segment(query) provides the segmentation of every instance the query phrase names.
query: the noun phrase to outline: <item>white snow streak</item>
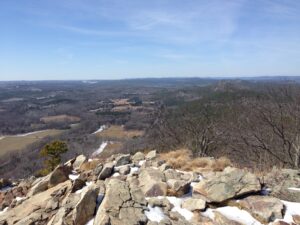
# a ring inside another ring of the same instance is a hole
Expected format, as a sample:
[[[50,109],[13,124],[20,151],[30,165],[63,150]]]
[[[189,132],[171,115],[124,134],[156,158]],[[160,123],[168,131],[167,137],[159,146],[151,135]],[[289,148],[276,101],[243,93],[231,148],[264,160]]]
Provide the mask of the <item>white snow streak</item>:
[[[154,207],[148,206],[149,211],[145,211],[145,214],[148,219],[153,222],[158,222],[158,223],[163,219],[164,219],[165,216],[161,208],[159,207]]]
[[[96,155],[98,155],[103,152],[103,151],[107,145],[109,143],[107,142],[102,142],[102,143],[98,149],[93,153],[94,157]]]
[[[96,134],[101,132],[107,127],[105,125],[101,125],[99,129],[96,131],[91,134]]]

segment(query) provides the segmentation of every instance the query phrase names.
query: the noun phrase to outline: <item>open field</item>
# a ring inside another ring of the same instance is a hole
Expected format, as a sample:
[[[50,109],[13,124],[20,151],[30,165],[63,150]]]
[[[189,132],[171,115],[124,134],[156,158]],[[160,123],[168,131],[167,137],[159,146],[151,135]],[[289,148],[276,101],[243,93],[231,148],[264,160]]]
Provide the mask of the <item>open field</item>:
[[[42,117],[40,120],[45,123],[57,123],[66,122],[70,122],[74,123],[75,122],[79,122],[80,120],[80,118],[75,116],[63,115],[57,115],[55,116],[50,116]]]
[[[132,138],[134,137],[143,135],[143,131],[135,130],[126,130],[121,126],[113,125],[99,133],[97,135],[104,138],[104,137],[111,138],[116,138],[120,139],[127,138]]]
[[[0,157],[5,154],[13,151],[22,149],[31,144],[48,136],[54,136],[62,133],[64,131],[60,130],[57,130],[53,129],[51,130],[46,130],[19,135],[9,136],[4,136],[0,137]]]

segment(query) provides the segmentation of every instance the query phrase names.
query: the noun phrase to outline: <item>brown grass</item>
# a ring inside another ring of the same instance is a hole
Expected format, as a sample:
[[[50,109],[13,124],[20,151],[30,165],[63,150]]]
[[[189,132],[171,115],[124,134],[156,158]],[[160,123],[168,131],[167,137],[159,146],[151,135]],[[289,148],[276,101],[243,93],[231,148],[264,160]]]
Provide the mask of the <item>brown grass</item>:
[[[221,171],[226,167],[231,165],[231,163],[229,159],[225,157],[223,157],[216,159],[208,157],[202,157],[194,158],[192,157],[192,153],[190,150],[184,149],[180,149],[178,150],[160,154],[160,158],[166,161],[172,168],[187,171],[203,172],[204,171]]]
[[[79,122],[80,120],[80,118],[79,117],[66,115],[64,114],[65,115],[61,115],[51,116],[43,117],[39,120],[45,123],[60,122]]]
[[[20,150],[33,143],[48,136],[55,136],[63,132],[62,130],[56,130],[52,129],[54,130],[44,130],[37,133],[33,133],[25,136],[20,136],[16,135],[12,136],[5,136],[1,138],[0,139],[0,156],[12,151],[16,150]]]

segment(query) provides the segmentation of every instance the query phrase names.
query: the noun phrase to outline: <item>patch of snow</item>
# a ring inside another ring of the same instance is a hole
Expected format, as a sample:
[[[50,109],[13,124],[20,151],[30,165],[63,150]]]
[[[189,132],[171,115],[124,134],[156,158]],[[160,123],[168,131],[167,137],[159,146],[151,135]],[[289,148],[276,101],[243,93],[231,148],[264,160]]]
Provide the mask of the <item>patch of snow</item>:
[[[88,162],[90,162],[94,160],[95,159],[88,159]]]
[[[214,214],[213,210],[210,208],[209,208],[204,212],[202,212],[202,215],[211,219],[214,220],[215,215]]]
[[[287,189],[295,191],[300,191],[300,188],[291,187]]]
[[[251,214],[244,210],[242,210],[236,207],[226,206],[224,207],[218,208],[214,210],[220,213],[230,220],[233,220],[241,223],[247,225],[262,225],[261,223],[251,216]]]
[[[16,200],[17,202],[22,200],[26,198],[27,197],[16,197]]]
[[[143,160],[139,161],[139,166],[142,166],[145,162],[147,160]]]
[[[86,186],[89,186],[93,184],[95,182],[91,181],[87,181],[89,182],[86,182]]]
[[[120,173],[117,172],[112,175],[114,177],[120,176]]]
[[[78,174],[69,174],[69,179],[74,181],[74,180],[78,179],[80,175]]]
[[[183,198],[179,198],[175,197],[171,196],[173,197],[166,197],[169,201],[170,203],[174,205],[174,208],[173,206],[172,211],[178,212],[180,214],[187,220],[191,220],[193,216],[193,213],[190,211],[181,207],[182,201],[183,203]]]
[[[92,218],[92,219],[88,221],[85,225],[93,225],[94,223],[95,218]]]
[[[83,186],[83,188],[76,191],[75,193],[77,194],[81,194],[84,188]]]
[[[139,169],[138,167],[131,167],[130,170],[130,174],[132,174],[140,170]]]
[[[94,155],[98,155],[103,152],[103,151],[107,145],[109,143],[105,142],[102,142],[100,146],[93,154]]]
[[[164,220],[165,216],[162,209],[159,207],[154,207],[148,206],[149,211],[145,211],[145,214],[148,219],[153,222],[157,222],[159,223],[163,218]]]
[[[285,206],[286,207],[286,211],[284,217],[284,219],[283,220],[288,223],[292,223],[293,222],[292,215],[300,215],[300,203],[284,201],[282,199],[282,202]]]
[[[0,215],[8,210],[8,207],[4,208],[1,212],[0,210]]]
[[[101,132],[107,127],[105,125],[101,125],[99,129],[92,133],[92,134],[96,134]]]
[[[0,140],[4,139],[6,137],[4,136],[0,136]]]

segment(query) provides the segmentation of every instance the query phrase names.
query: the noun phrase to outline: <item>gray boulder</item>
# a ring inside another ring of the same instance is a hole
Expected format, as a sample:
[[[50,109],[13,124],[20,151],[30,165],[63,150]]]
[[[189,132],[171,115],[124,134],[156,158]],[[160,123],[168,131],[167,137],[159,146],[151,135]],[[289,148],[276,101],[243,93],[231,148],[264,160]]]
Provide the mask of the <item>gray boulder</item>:
[[[115,165],[116,167],[125,165],[130,163],[131,161],[131,159],[130,154],[125,154],[127,155],[122,155],[116,158],[116,162]]]
[[[164,175],[160,170],[150,167],[149,168],[145,168],[141,169],[139,176],[139,179],[140,187],[145,195],[145,196],[149,197],[160,196],[166,196],[167,192],[167,184],[165,183],[165,179]]]
[[[131,189],[128,183],[117,179],[110,179],[106,186],[106,193],[104,198],[98,210],[95,218],[94,225],[108,225],[106,224],[115,225],[134,225],[145,224],[147,223],[147,219],[143,212],[146,205],[142,205],[141,202],[137,202],[134,197],[132,198],[133,194]]]
[[[103,168],[98,177],[99,180],[103,180],[111,176],[113,172],[114,167],[114,163],[110,162],[108,163],[106,163]]]
[[[207,202],[222,202],[245,194],[257,192],[261,191],[261,186],[259,180],[255,175],[243,170],[235,168],[228,167],[222,172],[218,172],[213,176],[202,180],[197,184],[193,188],[193,196],[204,197]]]

